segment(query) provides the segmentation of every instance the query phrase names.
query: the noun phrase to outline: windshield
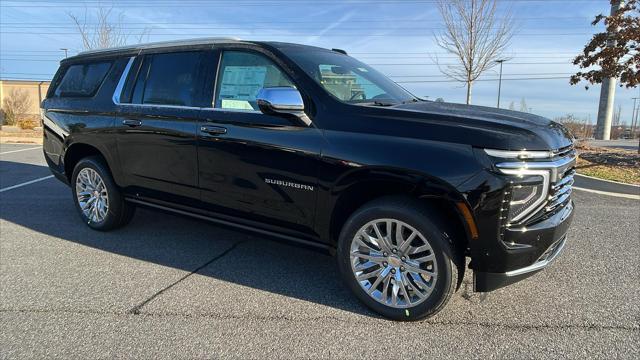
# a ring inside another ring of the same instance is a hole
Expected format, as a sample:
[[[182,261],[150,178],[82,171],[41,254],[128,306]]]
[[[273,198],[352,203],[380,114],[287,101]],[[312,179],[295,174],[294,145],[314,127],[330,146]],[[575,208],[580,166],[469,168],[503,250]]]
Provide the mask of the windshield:
[[[297,52],[288,54],[306,73],[322,86],[325,90],[338,99],[346,103],[355,104],[391,105],[417,100],[414,96],[382,74],[365,64],[349,56],[330,51],[309,51]]]

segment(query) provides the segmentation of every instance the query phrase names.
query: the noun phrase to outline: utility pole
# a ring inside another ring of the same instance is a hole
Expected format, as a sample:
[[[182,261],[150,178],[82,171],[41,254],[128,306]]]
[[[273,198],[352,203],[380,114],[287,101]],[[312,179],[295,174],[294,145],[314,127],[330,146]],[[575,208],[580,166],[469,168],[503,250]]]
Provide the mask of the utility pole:
[[[633,97],[635,98],[631,98],[634,100],[631,121],[630,125],[632,136],[635,134],[637,109],[636,105],[637,101],[639,98],[637,97]]]
[[[599,105],[597,122],[595,138],[601,140],[609,140],[610,138],[611,123],[612,119],[615,90],[617,79],[615,78],[604,78],[601,85],[601,91]],[[620,0],[613,2],[610,11],[611,15],[615,14],[619,8],[623,4],[623,0]],[[615,47],[615,41],[609,39],[606,46],[610,48]]]
[[[497,104],[497,108],[500,108],[501,87],[502,76],[502,73],[503,63],[507,60],[505,59],[501,59],[494,61],[500,64],[499,79],[498,95]]]
[[[60,50],[64,51],[65,55],[65,58],[69,57],[68,56],[68,48],[60,48]]]

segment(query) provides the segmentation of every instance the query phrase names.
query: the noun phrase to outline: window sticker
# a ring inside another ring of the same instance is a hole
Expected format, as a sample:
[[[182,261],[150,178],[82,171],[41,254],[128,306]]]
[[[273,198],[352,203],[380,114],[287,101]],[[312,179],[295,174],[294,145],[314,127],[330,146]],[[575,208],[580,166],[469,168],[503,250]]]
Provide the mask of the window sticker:
[[[246,103],[256,100],[257,93],[264,86],[267,70],[267,66],[225,66],[222,78],[222,83],[220,87],[219,98],[222,99],[222,107],[224,108],[225,100],[242,100]],[[240,106],[241,101],[236,103],[226,103],[233,106]]]
[[[254,110],[252,106],[249,101],[244,100],[222,99],[221,102],[221,108],[226,109],[251,110]]]

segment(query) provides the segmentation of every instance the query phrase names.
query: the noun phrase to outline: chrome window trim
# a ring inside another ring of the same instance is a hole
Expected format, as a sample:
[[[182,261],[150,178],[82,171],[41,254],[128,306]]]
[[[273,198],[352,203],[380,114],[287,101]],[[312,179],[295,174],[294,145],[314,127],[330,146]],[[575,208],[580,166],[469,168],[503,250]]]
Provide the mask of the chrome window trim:
[[[121,103],[120,99],[123,89],[136,56],[131,56],[121,76],[112,96],[112,100],[115,105],[134,107],[154,107],[178,109],[197,110],[232,112],[250,113],[257,114],[262,114],[262,112],[257,110],[226,109],[211,107],[203,107],[185,106],[177,105],[155,104],[143,104]],[[216,83],[217,81],[218,74],[216,74]]]
[[[125,83],[135,58],[135,56],[131,56],[133,57],[130,57],[128,62],[123,72],[115,89],[114,93],[112,97],[113,102],[117,105],[121,105],[120,100],[120,99],[123,89]]]

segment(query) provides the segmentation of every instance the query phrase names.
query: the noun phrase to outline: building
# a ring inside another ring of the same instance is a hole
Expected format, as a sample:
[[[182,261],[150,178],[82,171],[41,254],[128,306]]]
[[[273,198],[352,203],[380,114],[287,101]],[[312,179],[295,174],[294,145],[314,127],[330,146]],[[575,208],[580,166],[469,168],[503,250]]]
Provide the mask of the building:
[[[28,99],[29,105],[24,115],[39,115],[40,103],[46,96],[50,83],[50,81],[18,80],[4,80],[0,79],[0,104],[4,110],[5,104],[5,99],[17,93],[16,90],[21,93],[26,95]]]

